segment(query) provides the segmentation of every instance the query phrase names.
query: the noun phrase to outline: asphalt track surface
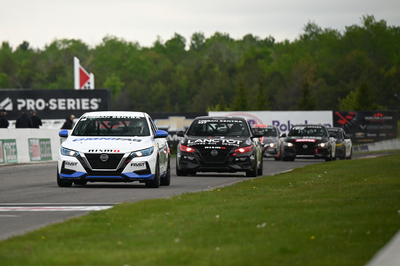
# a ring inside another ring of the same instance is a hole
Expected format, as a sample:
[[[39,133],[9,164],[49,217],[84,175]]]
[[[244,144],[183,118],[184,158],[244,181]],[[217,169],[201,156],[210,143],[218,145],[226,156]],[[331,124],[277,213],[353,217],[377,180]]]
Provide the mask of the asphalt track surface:
[[[118,203],[139,201],[148,199],[165,198],[184,193],[201,191],[231,185],[235,183],[250,179],[242,173],[225,174],[213,173],[199,173],[195,176],[179,177],[175,175],[175,159],[171,158],[171,185],[155,189],[146,187],[142,184],[137,182],[129,183],[89,183],[85,186],[73,186],[69,188],[61,188],[56,185],[56,162],[46,163],[0,166],[0,241],[13,236],[22,234],[29,231],[76,216],[82,215],[94,210],[109,208]],[[311,164],[323,163],[323,160],[311,160],[297,159],[293,162],[285,162],[264,158],[264,176],[269,176]]]

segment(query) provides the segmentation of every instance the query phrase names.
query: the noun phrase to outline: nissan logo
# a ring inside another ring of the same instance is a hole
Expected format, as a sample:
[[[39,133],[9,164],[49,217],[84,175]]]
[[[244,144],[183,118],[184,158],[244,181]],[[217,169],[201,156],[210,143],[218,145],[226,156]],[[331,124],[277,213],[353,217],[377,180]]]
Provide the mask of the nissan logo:
[[[303,148],[306,149],[309,147],[305,144],[304,146],[303,144]]]
[[[100,155],[100,159],[102,162],[106,162],[109,158],[110,157],[106,154],[102,154]]]
[[[217,156],[218,155],[218,151],[216,150],[212,150],[211,153],[212,156]]]

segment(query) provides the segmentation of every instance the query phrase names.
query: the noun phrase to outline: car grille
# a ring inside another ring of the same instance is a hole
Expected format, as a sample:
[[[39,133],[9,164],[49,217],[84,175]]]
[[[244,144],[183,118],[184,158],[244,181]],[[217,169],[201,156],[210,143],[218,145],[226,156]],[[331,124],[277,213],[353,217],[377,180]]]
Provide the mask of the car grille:
[[[108,159],[107,161],[103,162],[100,158],[101,154],[84,154],[87,159],[92,169],[116,169],[120,162],[124,154],[107,154],[109,158]]]
[[[300,142],[299,143],[295,143],[295,146],[297,150],[297,153],[303,155],[313,155],[314,153],[315,144],[314,143],[310,143]],[[306,144],[307,148],[304,148]]]
[[[205,150],[200,150],[201,154],[202,157],[205,163],[213,163],[220,164],[225,162],[227,157],[229,153],[229,150],[217,149],[215,150],[219,153],[218,154],[214,156],[210,153],[215,149],[203,149]]]

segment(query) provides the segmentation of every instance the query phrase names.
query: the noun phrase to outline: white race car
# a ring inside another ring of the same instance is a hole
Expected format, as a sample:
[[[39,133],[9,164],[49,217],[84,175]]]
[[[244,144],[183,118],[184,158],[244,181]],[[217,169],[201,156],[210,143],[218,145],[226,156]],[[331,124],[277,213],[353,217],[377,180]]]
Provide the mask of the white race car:
[[[69,136],[67,129],[59,132],[60,137],[67,138],[61,145],[59,152],[57,172],[57,184],[61,187],[69,187],[73,184],[78,185],[84,185],[88,182],[129,182],[138,181],[151,188],[157,188],[161,185],[168,186],[171,180],[170,167],[170,152],[166,138],[168,133],[162,130],[158,130],[148,113],[140,112],[105,111],[86,113],[80,117]]]

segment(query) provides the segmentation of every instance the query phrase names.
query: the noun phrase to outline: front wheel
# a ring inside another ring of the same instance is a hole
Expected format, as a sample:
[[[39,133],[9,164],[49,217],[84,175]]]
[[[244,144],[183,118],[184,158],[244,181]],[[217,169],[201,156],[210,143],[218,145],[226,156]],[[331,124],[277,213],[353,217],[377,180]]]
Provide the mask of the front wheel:
[[[257,174],[261,176],[262,174],[263,176],[263,157],[261,157],[261,160],[260,165],[261,163],[259,170],[258,168]]]
[[[72,181],[65,181],[61,179],[57,168],[57,183],[59,187],[71,187],[72,185]]]
[[[257,157],[254,163],[254,165],[251,170],[247,171],[246,172],[246,177],[257,177],[257,170],[258,172],[257,165]]]
[[[157,159],[155,170],[155,175],[153,180],[146,182],[146,187],[149,188],[159,188],[160,184],[160,173],[159,164],[159,160]]]
[[[332,161],[332,150],[330,150],[330,153],[328,158],[325,158],[325,161]]]
[[[168,164],[166,174],[166,176],[161,179],[160,184],[162,186],[169,186],[171,181],[171,175],[170,164],[170,160],[168,160]]]
[[[180,170],[178,166],[178,157],[176,160],[176,175],[179,176],[187,176],[188,174],[188,172],[183,170]]]
[[[346,156],[346,159],[352,159],[352,149],[351,147],[350,154],[347,158]]]

